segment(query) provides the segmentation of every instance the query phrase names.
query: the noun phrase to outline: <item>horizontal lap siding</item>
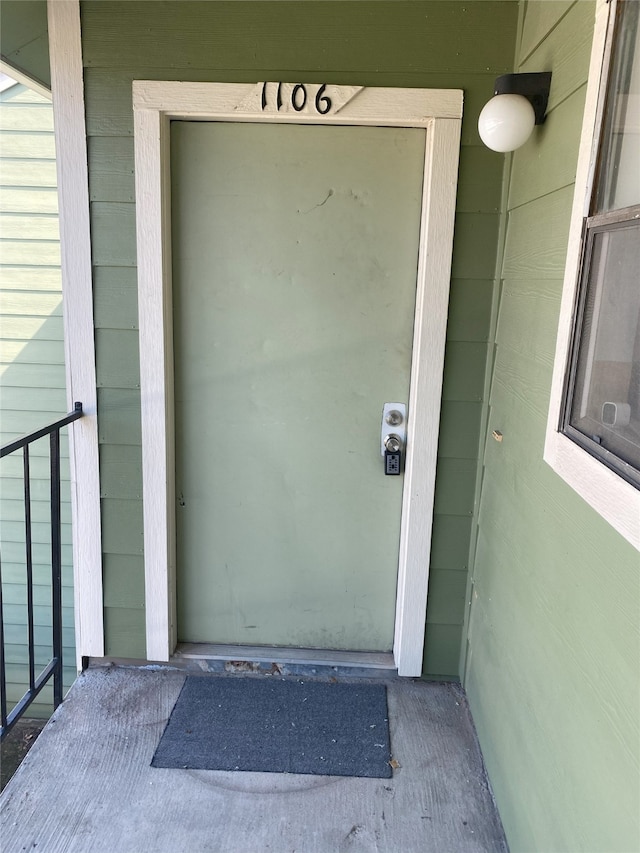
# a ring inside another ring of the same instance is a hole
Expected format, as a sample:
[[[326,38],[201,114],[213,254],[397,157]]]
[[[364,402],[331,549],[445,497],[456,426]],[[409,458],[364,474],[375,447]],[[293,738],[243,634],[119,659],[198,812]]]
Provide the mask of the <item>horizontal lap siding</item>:
[[[67,411],[65,376],[55,154],[51,101],[19,83],[0,94],[0,440],[3,444],[61,417]],[[25,571],[25,537],[22,456],[19,452],[0,461],[0,538],[2,549],[2,574],[9,703],[17,702],[28,686],[28,651]],[[49,441],[43,438],[31,447],[30,456],[36,650],[36,666],[46,665],[51,655],[51,594]],[[73,593],[68,458],[68,442],[64,432],[61,438],[62,478],[63,607],[65,682],[68,687],[75,676]],[[46,715],[51,706],[51,697],[45,691],[28,713],[39,716]]]
[[[462,88],[465,92],[459,189],[437,483],[429,615],[426,638],[425,673],[435,676],[457,676],[465,600],[469,547],[495,267],[503,160],[480,146],[476,128],[477,117],[497,74],[511,70],[517,11],[513,2],[435,2],[176,3],[82,2],[82,20],[94,265],[94,286],[104,538],[104,570],[107,654],[136,657],[144,655],[144,642],[139,379],[137,364],[137,313],[131,80],[136,79],[243,82],[265,79],[399,87]]]
[[[513,157],[495,362],[490,403],[490,424],[486,447],[469,634],[469,654],[466,687],[511,850],[629,851],[638,849],[638,768],[640,576],[640,557],[543,462],[543,449],[567,241],[595,9],[592,3],[532,2],[526,4],[520,58],[522,71],[553,70],[548,120]],[[491,428],[503,432],[501,444],[491,439]]]

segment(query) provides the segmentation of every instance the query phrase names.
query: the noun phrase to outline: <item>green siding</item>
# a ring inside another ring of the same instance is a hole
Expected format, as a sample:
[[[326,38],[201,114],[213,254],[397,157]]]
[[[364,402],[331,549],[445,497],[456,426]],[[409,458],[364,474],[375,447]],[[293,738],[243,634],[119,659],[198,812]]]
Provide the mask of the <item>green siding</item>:
[[[514,22],[515,8],[501,3],[409,2],[343,4],[340,0],[329,2],[295,2],[282,9],[277,3],[253,2],[217,2],[213,10],[210,2],[156,3],[151,11],[148,2],[104,2],[83,3],[83,23],[86,35],[99,34],[83,57],[88,68],[108,68],[117,63],[122,68],[130,67],[187,69],[191,68],[257,72],[267,69],[318,72],[380,73],[387,68],[397,73],[424,73],[426,65],[441,72],[462,71],[472,73],[494,69],[510,70],[511,56],[495,35]]]
[[[62,303],[52,107],[50,100],[18,83],[0,94],[0,392],[1,443],[5,443],[62,416],[67,411],[62,326]],[[7,652],[8,702],[16,702],[28,688],[25,544],[22,456],[15,453],[0,462],[0,530],[3,564],[2,585]],[[34,608],[37,647],[36,666],[45,666],[51,653],[49,455],[48,442],[40,440],[30,452],[32,530],[34,546]],[[61,444],[63,472],[62,492],[63,606],[65,682],[68,687],[75,676],[73,589],[67,440],[64,436]],[[51,697],[43,692],[28,713],[42,717],[51,710]]]
[[[142,79],[243,82],[284,79],[373,86],[462,88],[465,94],[460,177],[442,422],[443,430],[437,477],[434,572],[425,657],[425,674],[458,677],[467,570],[497,246],[503,161],[481,147],[476,129],[477,117],[491,90],[496,75],[511,70],[517,19],[516,3],[431,0],[416,2],[165,3],[145,2],[85,2],[81,5],[94,262],[94,285],[102,484],[105,588],[112,591],[124,580],[132,590],[140,590],[142,567],[141,481],[139,464],[127,468],[118,461],[120,450],[140,445],[140,407],[135,364],[137,315],[131,80]],[[109,654],[137,657],[144,653],[144,615],[135,592],[128,598],[110,591],[106,601],[106,643]]]
[[[543,448],[571,207],[594,14],[593,3],[529,2],[523,6],[522,70],[553,70],[549,119],[512,158],[507,221],[488,434],[485,450],[469,627],[466,686],[486,763],[512,851],[635,851],[640,849],[639,805],[640,636],[640,559],[638,553],[596,514],[543,462]],[[501,444],[492,440],[491,429],[503,432]]]

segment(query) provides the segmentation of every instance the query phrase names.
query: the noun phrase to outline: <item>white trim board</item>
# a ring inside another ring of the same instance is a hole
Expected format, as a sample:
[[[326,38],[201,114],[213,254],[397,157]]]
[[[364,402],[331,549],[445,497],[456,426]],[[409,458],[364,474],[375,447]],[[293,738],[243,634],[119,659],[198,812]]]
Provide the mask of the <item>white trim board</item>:
[[[591,507],[636,548],[640,551],[640,492],[558,430],[578,284],[578,272],[581,251],[583,222],[589,211],[590,189],[595,167],[598,125],[598,107],[605,64],[606,35],[610,14],[615,14],[615,4],[604,0],[598,0],[574,195],[553,374],[544,453],[544,459]]]
[[[79,670],[83,657],[104,655],[101,531],[96,388],[88,179],[79,1],[75,0],[48,0],[48,19],[59,207],[66,379],[69,411],[76,400],[82,402],[85,416],[69,427],[76,646],[76,657]]]
[[[463,97],[461,91],[328,86],[321,92],[317,84],[308,84],[308,97],[302,109],[292,109],[291,98],[295,84],[281,84],[281,109],[277,109],[277,83],[235,84],[133,81],[141,382],[147,659],[167,662],[176,645],[175,604],[175,552],[173,412],[169,167],[169,125],[171,119],[420,127],[427,131],[425,156],[415,319],[403,501],[393,657],[400,675],[420,676],[422,668],[439,423]],[[328,102],[319,99],[326,95],[332,102],[324,115]]]
[[[17,83],[21,83],[49,100],[52,98],[51,90],[40,82],[31,77],[19,69],[14,67],[8,62],[4,60],[0,60],[0,71],[10,79],[0,82],[0,92],[4,91]]]

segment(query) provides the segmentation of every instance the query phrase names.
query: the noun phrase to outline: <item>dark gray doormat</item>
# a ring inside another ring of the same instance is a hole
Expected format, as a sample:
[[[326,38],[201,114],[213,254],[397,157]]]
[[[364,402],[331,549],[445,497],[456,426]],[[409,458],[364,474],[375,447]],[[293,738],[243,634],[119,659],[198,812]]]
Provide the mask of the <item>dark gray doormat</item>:
[[[275,772],[385,778],[391,777],[388,717],[385,685],[309,682],[302,680],[275,680],[271,678],[188,676],[176,703],[152,761],[152,767]]]

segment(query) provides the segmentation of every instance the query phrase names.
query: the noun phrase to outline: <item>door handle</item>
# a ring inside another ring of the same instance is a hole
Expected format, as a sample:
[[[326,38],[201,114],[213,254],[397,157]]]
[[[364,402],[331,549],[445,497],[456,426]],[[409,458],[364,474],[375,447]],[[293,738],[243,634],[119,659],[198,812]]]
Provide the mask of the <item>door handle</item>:
[[[384,456],[385,464],[385,475],[400,475],[402,466],[402,445],[398,436],[391,434],[386,437],[385,442],[385,452]]]
[[[385,437],[385,449],[387,452],[394,453],[398,452],[402,450],[402,443],[400,438],[397,435],[391,434]]]

